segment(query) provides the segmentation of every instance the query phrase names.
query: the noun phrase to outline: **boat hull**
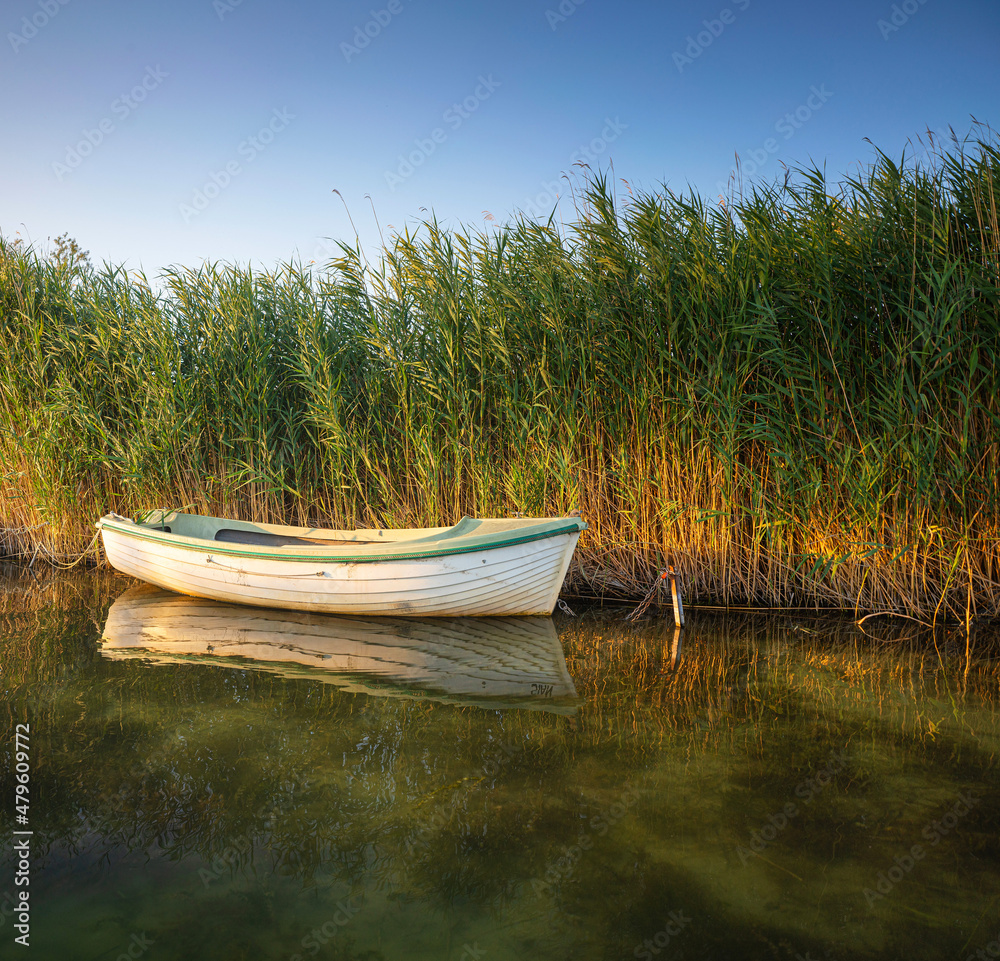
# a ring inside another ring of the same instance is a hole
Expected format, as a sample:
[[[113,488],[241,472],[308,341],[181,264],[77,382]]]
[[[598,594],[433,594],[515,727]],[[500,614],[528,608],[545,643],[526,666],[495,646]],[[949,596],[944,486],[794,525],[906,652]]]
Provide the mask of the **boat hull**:
[[[552,613],[580,533],[578,529],[530,540],[439,556],[349,559],[324,557],[319,550],[309,556],[281,557],[282,550],[272,550],[265,556],[236,552],[206,541],[160,536],[152,541],[137,524],[134,533],[126,524],[100,525],[108,561],[118,570],[168,590],[199,597],[254,606],[335,614],[377,614],[418,616],[547,615]]]

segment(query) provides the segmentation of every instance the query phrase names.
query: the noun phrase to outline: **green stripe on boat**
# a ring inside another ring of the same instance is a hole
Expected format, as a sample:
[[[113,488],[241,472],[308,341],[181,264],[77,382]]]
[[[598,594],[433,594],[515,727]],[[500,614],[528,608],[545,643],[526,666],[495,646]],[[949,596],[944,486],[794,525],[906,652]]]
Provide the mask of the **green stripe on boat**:
[[[244,531],[248,534],[267,533],[290,538],[308,538],[319,542],[324,534],[362,534],[377,537],[391,536],[383,542],[358,541],[358,547],[345,553],[326,553],[321,543],[303,553],[248,544],[233,546],[220,540],[158,529],[149,521],[142,524],[110,515],[101,518],[95,526],[113,530],[133,538],[167,544],[180,549],[241,557],[333,563],[370,563],[388,560],[431,558],[495,549],[583,531],[588,526],[581,518],[491,520],[481,521],[466,517],[450,528],[432,529],[439,533],[397,539],[398,535],[418,535],[427,531],[418,529],[400,531],[358,530],[347,532],[262,525],[204,516],[166,512],[154,522],[159,526],[183,524],[183,518],[205,522],[216,522],[217,531]],[[481,525],[510,524],[509,529],[475,534]],[[399,549],[400,544],[420,544],[416,549]],[[367,551],[363,549],[374,546],[379,549]],[[442,541],[447,541],[444,545],[432,547]]]

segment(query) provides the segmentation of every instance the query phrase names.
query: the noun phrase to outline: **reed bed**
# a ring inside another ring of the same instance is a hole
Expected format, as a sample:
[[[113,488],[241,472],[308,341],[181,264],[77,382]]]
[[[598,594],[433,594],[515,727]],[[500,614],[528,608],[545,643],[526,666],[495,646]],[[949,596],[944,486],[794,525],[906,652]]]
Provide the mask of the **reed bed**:
[[[0,553],[58,558],[86,549],[96,516],[166,506],[262,520],[335,526],[445,525],[463,515],[560,514],[577,507],[590,523],[570,576],[573,591],[615,597],[640,596],[665,563],[681,571],[689,601],[896,611],[922,617],[993,618],[1000,612],[1000,542],[998,337],[1000,333],[1000,152],[993,132],[980,127],[967,140],[933,145],[927,159],[895,161],[879,151],[869,167],[832,185],[817,168],[797,170],[782,184],[758,183],[720,203],[667,190],[643,192],[593,173],[576,190],[576,219],[565,226],[520,218],[482,230],[444,230],[434,220],[390,239],[376,264],[348,245],[322,270],[291,263],[271,273],[215,264],[165,270],[159,289],[117,267],[94,268],[0,242]]]

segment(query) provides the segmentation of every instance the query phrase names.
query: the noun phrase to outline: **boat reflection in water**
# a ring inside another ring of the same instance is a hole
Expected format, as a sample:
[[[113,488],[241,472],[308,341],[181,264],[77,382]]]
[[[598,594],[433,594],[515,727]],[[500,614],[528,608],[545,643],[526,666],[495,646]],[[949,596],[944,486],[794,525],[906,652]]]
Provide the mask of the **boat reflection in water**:
[[[181,595],[144,585],[126,591],[111,605],[102,637],[102,655],[112,659],[138,658],[157,663],[202,663],[235,668],[264,670],[289,677],[319,680],[356,693],[436,700],[493,709],[519,708],[574,714],[577,698],[552,618],[542,616],[429,618],[333,616],[245,607]]]

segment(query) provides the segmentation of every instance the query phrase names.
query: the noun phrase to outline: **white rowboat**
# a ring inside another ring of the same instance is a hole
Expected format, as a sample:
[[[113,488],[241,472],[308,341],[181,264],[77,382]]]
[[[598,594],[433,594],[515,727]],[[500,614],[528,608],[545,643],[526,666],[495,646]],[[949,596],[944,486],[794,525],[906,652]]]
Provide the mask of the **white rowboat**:
[[[163,588],[188,595],[262,607],[339,614],[377,614],[419,616],[551,615],[581,532],[587,525],[580,518],[481,520],[466,517],[450,528],[340,531],[261,524],[157,510],[138,522],[110,513],[97,522],[108,559],[116,569]]]

